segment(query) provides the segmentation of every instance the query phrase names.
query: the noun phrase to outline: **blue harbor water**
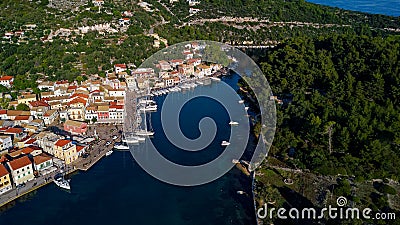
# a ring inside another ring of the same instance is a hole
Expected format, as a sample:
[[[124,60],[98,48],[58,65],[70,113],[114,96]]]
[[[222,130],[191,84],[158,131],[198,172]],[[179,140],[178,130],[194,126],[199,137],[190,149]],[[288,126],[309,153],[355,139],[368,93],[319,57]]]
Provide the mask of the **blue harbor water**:
[[[378,1],[374,0],[306,0],[309,2],[330,6],[337,7],[349,10],[358,11],[376,14],[382,14],[392,16],[400,16],[400,0],[382,0]]]
[[[195,225],[214,224],[218,225],[231,224],[255,224],[255,216],[251,194],[251,180],[236,168],[215,181],[204,185],[193,187],[184,187],[167,184],[157,180],[143,171],[133,158],[130,152],[114,152],[111,156],[103,158],[87,172],[79,172],[71,176],[71,192],[63,191],[53,184],[48,185],[0,210],[0,224],[15,225],[25,224],[36,225],[86,225],[90,224],[147,225],[157,225],[161,224],[172,225]],[[185,105],[180,116],[180,123],[182,131],[189,137],[198,137],[198,129],[194,129],[201,117],[208,116],[214,119],[218,126],[216,141],[212,143],[214,150],[198,154],[194,157],[179,156],[179,151],[174,151],[174,146],[168,145],[160,123],[160,112],[152,113],[151,119],[153,128],[156,133],[152,140],[155,145],[165,146],[161,153],[171,159],[186,159],[187,164],[194,164],[203,163],[218,156],[223,150],[219,143],[221,139],[229,137],[228,115],[224,109],[219,103],[208,98],[196,98],[189,104]],[[195,91],[205,92],[218,87],[217,82],[209,86],[198,86]],[[228,83],[236,84],[237,76],[226,78]],[[164,97],[159,97],[155,99],[160,108]],[[249,194],[240,195],[235,192],[242,190]],[[189,93],[175,93],[177,98]]]

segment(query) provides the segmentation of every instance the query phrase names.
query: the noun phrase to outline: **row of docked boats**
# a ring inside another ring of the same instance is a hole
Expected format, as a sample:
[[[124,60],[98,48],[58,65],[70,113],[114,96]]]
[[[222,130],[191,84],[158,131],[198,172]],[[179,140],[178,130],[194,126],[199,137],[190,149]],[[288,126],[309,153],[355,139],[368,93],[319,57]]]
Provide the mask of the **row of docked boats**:
[[[201,81],[197,81],[194,83],[184,83],[178,86],[168,88],[164,89],[155,90],[150,93],[150,96],[159,96],[167,94],[171,92],[179,92],[183,90],[187,90],[192,89],[198,86],[198,85],[202,85],[205,84]]]

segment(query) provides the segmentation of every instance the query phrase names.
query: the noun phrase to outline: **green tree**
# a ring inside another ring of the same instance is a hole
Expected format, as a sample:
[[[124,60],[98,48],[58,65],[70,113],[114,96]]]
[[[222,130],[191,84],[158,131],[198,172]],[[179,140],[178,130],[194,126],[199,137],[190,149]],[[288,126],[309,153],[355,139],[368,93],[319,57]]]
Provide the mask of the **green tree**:
[[[23,103],[21,103],[17,105],[16,110],[29,111],[30,110],[29,106]]]

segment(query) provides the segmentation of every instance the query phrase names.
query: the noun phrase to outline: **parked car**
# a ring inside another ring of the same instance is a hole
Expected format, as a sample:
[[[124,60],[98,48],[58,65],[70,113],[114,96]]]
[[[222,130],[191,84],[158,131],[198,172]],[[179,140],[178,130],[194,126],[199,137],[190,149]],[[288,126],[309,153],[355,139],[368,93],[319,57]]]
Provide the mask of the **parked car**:
[[[106,142],[106,146],[108,146],[112,143],[109,141],[108,141]]]

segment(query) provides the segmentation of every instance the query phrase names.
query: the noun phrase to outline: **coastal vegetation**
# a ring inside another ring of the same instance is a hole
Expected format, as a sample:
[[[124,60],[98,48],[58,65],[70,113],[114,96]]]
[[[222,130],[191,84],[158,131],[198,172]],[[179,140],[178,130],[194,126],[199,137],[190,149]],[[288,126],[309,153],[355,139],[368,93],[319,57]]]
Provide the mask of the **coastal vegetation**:
[[[322,174],[355,174],[358,179],[387,178],[398,180],[400,176],[400,156],[399,152],[400,138],[400,112],[399,103],[400,91],[399,87],[400,83],[399,75],[400,41],[399,37],[375,38],[365,36],[345,35],[338,35],[314,39],[303,37],[290,39],[270,50],[260,64],[275,94],[285,103],[278,107],[278,129],[275,141],[271,151],[273,155],[286,159],[299,168],[306,168],[314,170]],[[294,149],[292,154],[288,155],[290,148]]]

